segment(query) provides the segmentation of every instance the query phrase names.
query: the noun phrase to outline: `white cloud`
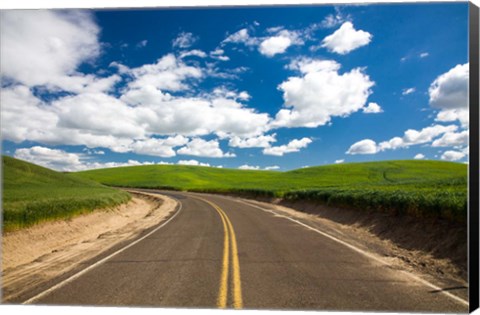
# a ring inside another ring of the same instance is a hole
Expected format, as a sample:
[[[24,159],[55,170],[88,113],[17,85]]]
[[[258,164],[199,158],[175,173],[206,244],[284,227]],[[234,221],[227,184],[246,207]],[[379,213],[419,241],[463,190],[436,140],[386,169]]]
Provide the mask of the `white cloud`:
[[[128,147],[130,150],[138,154],[149,155],[153,156],[166,157],[172,157],[176,155],[174,148],[187,144],[189,140],[181,135],[178,135],[174,137],[169,137],[165,139],[152,138],[144,140],[138,140]]]
[[[416,88],[414,87],[410,88],[406,88],[402,90],[402,95],[406,95],[414,93],[416,90]]]
[[[239,92],[230,90],[224,87],[218,87],[213,90],[213,94],[215,97],[222,98],[245,101],[248,101],[251,97],[247,91],[243,91]]]
[[[244,28],[230,35],[225,39],[222,42],[222,44],[231,43],[242,43],[246,45],[247,46],[253,46],[258,44],[258,39],[254,37],[250,37],[249,32],[248,34],[248,29]]]
[[[101,50],[98,40],[99,28],[94,22],[91,14],[85,11],[23,10],[1,11],[0,25],[1,49],[1,63],[2,75],[28,86],[45,85],[53,87],[67,85],[69,76],[76,76],[76,80],[87,84],[93,77],[82,77],[74,73],[78,66],[97,57]]]
[[[469,121],[468,113],[469,99],[468,91],[469,73],[469,64],[467,63],[462,65],[458,65],[451,69],[447,72],[437,77],[432,83],[429,88],[429,98],[430,106],[437,109],[441,109],[436,118],[439,121],[452,121],[459,120],[463,127],[468,127]]]
[[[246,148],[267,148],[271,146],[271,143],[276,142],[276,134],[271,134],[273,135],[261,135],[256,137],[246,138],[241,138],[236,136],[232,137],[229,141],[229,146],[231,147]]]
[[[429,56],[429,53],[427,52],[422,52],[424,53],[420,53],[419,57],[421,58],[425,58]]]
[[[159,90],[152,86],[145,86],[140,89],[129,90],[119,99],[103,93],[86,93],[61,98],[51,103],[44,103],[33,95],[29,88],[22,86],[15,86],[3,89],[0,94],[2,105],[2,133],[5,140],[20,142],[27,140],[50,145],[64,144],[69,145],[84,145],[91,148],[98,147],[108,148],[116,152],[128,152],[134,150],[133,145],[136,141],[145,140],[154,136],[171,136],[175,135],[192,136],[215,134],[228,138],[236,136],[244,138],[255,137],[264,133],[268,128],[269,116],[255,111],[234,100],[214,96],[211,100],[199,97],[174,97]],[[246,93],[237,93],[236,97],[246,99]],[[159,156],[172,155],[170,151],[163,151]],[[134,147],[138,149],[138,142]]]
[[[204,51],[196,49],[193,50],[187,51],[185,51],[181,52],[179,57],[182,59],[191,56],[195,56],[201,58],[206,58],[207,56],[207,55]]]
[[[213,51],[211,51],[209,55],[210,55],[211,58],[216,59],[222,61],[228,61],[231,59],[227,56],[223,54],[225,53],[223,49],[218,48]]]
[[[432,142],[437,137],[443,134],[455,132],[458,128],[457,126],[453,125],[446,126],[440,125],[435,125],[424,128],[419,131],[411,129],[407,130],[402,137],[394,137],[387,141],[383,141],[378,144],[374,141],[370,139],[365,139],[355,143],[348,149],[347,154],[375,154],[382,151],[409,147],[415,145],[423,144]],[[446,142],[442,140],[439,144]]]
[[[383,111],[381,107],[376,103],[372,102],[371,102],[367,105],[369,106],[364,107],[363,110],[364,113],[382,113]]]
[[[466,155],[464,152],[456,151],[449,150],[449,151],[444,152],[441,157],[442,160],[451,161],[456,161],[461,159],[465,157]]]
[[[420,153],[418,155],[417,153],[414,157],[414,159],[418,160],[421,159],[425,159],[425,155],[424,155]]]
[[[79,154],[68,153],[62,150],[52,149],[47,148],[39,146],[33,146],[35,147],[17,149],[13,157],[52,169],[64,171],[70,171],[75,170],[82,165]]]
[[[458,127],[454,125],[445,126],[441,125],[435,125],[428,127],[424,128],[419,131],[411,129],[407,130],[404,134],[402,138],[398,137],[394,137],[388,141],[386,141],[379,143],[379,151],[383,151],[389,149],[396,149],[420,144],[429,143],[435,138],[445,133],[452,132],[456,131]]]
[[[448,110],[442,110],[438,113],[436,118],[435,119],[436,121],[443,122],[450,122],[458,120],[462,126],[464,128],[468,128],[469,124],[469,113],[468,109],[450,109]]]
[[[274,166],[269,166],[265,167],[265,170],[276,170],[280,169],[280,167],[276,165],[272,165]]]
[[[433,147],[442,147],[463,146],[468,145],[469,141],[469,130],[465,130],[458,133],[453,132],[449,132],[445,133],[442,137],[435,140],[432,144]]]
[[[345,162],[345,160],[343,159],[338,159],[340,160],[335,160],[335,164],[340,164]]]
[[[205,157],[219,158],[224,157],[235,157],[235,154],[231,153],[224,153],[221,149],[217,140],[212,140],[208,141],[198,138],[193,139],[183,147],[176,151],[178,154],[198,156]]]
[[[348,154],[354,155],[359,154],[373,154],[377,153],[377,149],[376,142],[370,139],[364,139],[353,144],[346,152]]]
[[[344,22],[341,27],[332,34],[324,38],[321,46],[327,48],[329,51],[344,55],[358,48],[366,45],[370,43],[372,36],[370,33],[360,30],[356,30],[351,22]]]
[[[371,91],[370,89],[374,84],[361,68],[357,68],[342,74],[338,72],[340,65],[334,61],[302,59],[288,67],[299,69],[303,75],[299,77],[291,77],[282,83],[278,87],[283,93],[284,105],[288,108],[279,110],[271,127],[315,127],[327,124],[333,116],[345,117],[363,108]]]
[[[259,47],[259,51],[264,55],[271,57],[277,54],[279,54],[285,52],[288,47],[292,44],[291,40],[287,37],[279,36],[273,36],[275,37],[270,37],[262,42]]]
[[[178,34],[178,35],[172,42],[172,47],[177,48],[181,48],[183,49],[191,47],[198,39],[199,38],[195,37],[192,33],[188,32],[182,32]]]
[[[305,148],[313,141],[309,138],[305,137],[301,139],[295,139],[291,141],[286,145],[283,145],[275,147],[268,147],[263,149],[263,154],[268,155],[282,156],[287,153],[298,152],[303,148]]]
[[[180,59],[178,59],[172,54],[167,54],[161,58],[154,64],[146,64],[139,67],[127,70],[129,74],[135,79],[128,84],[129,89],[140,88],[147,86],[153,86],[161,90],[174,91],[186,90],[189,86],[183,82],[186,80],[197,79],[202,78],[204,74],[201,68],[187,65]]]
[[[199,166],[204,166],[208,167],[212,166],[208,163],[198,162],[200,161],[195,160],[191,159],[193,160],[180,160],[176,163],[179,165]]]
[[[53,112],[49,106],[34,96],[28,87],[22,86],[15,86],[2,89],[0,94],[1,112],[1,127],[3,139],[19,143],[27,139],[38,142],[55,136],[55,127],[58,121],[57,115]]]
[[[350,19],[350,16],[345,16],[341,11],[339,7],[335,7],[335,14],[330,14],[325,17],[320,24],[321,27],[326,28],[332,28],[337,26]]]
[[[245,170],[258,170],[261,168],[258,166],[251,166],[247,164],[245,164],[240,166],[239,165],[238,169]]]
[[[275,36],[268,37],[261,42],[259,46],[259,52],[267,57],[271,57],[277,54],[283,53],[292,45],[300,45],[304,43],[300,38],[298,33],[293,31],[284,30],[280,30]]]
[[[83,154],[75,153],[69,153],[65,151],[57,149],[52,149],[45,147],[35,146],[30,148],[22,148],[15,151],[14,157],[26,161],[58,171],[65,171],[72,172],[93,169],[118,167],[127,166],[150,165],[157,164],[170,164],[172,163],[160,162],[156,163],[147,161],[145,162],[141,162],[134,160],[129,160],[126,162],[95,162],[89,161],[89,158]]]

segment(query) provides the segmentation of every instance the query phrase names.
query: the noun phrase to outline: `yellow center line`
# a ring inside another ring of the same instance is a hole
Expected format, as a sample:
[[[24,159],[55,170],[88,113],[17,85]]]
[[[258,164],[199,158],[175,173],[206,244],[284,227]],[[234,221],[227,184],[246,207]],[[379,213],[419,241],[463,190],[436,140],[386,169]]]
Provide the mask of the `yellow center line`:
[[[232,259],[233,303],[233,307],[240,310],[243,306],[239,260],[238,257],[238,251],[235,233],[231,222],[225,212],[218,206],[212,202],[202,198],[198,197],[197,198],[211,205],[220,215],[224,229],[224,246],[222,268],[219,293],[217,300],[217,307],[222,308],[226,308],[228,297],[228,285],[230,241],[231,243]]]
[[[239,309],[243,308],[242,293],[241,287],[240,270],[236,238],[231,222],[225,214],[230,231],[232,240],[232,252],[233,284],[234,290],[233,295],[233,300],[234,298],[233,304],[234,308]]]
[[[228,290],[228,284],[229,262],[229,237],[227,225],[224,217],[220,214],[221,219],[224,227],[224,248],[223,255],[222,270],[220,284],[219,294],[217,300],[217,308],[225,308],[227,304]]]

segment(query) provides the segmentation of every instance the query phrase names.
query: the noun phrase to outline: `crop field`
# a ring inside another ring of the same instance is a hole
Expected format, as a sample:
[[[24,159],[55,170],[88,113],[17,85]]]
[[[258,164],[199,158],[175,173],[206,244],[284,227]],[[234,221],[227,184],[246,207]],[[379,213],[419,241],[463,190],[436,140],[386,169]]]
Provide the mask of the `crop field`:
[[[122,187],[152,188],[238,194],[256,197],[281,197],[289,201],[305,200],[330,205],[365,210],[386,212],[396,214],[406,214],[418,217],[439,217],[457,221],[465,221],[467,216],[467,165],[451,162],[407,160],[403,161],[391,161],[339,164],[305,168],[286,172],[226,169],[192,166],[166,165],[152,165],[115,168],[87,171],[76,173],[79,177],[96,181],[106,185]]]
[[[79,214],[89,212],[95,209],[108,207],[127,202],[130,198],[128,193],[107,187],[87,179],[83,179],[69,174],[64,174],[6,156],[2,156],[3,172],[3,229],[7,231],[29,226],[42,221],[69,218]]]

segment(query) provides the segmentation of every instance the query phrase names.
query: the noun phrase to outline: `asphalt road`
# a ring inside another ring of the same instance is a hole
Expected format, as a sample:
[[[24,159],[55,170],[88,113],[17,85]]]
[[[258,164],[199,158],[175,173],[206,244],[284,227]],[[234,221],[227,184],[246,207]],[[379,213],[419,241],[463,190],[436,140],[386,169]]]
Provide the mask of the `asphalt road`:
[[[169,307],[271,309],[304,309],[350,311],[354,310],[387,311],[467,312],[467,305],[412,278],[353,248],[307,226],[286,218],[233,199],[219,196],[164,192],[181,203],[181,208],[169,222],[148,236],[70,280],[57,284],[57,288],[37,292],[27,302],[32,304],[146,306]]]

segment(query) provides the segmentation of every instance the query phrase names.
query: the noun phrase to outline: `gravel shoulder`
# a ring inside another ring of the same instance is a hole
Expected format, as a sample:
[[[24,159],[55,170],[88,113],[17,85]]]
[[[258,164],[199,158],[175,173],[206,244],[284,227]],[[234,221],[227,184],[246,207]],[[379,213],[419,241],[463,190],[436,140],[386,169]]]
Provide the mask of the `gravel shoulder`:
[[[76,268],[80,265],[120,243],[134,238],[143,231],[158,224],[166,219],[176,208],[177,202],[166,196],[155,194],[132,192],[132,198],[130,202],[108,210],[101,210],[71,219],[43,223],[29,228],[2,234],[2,302],[12,300],[28,291]]]

